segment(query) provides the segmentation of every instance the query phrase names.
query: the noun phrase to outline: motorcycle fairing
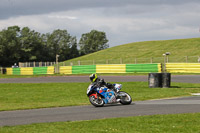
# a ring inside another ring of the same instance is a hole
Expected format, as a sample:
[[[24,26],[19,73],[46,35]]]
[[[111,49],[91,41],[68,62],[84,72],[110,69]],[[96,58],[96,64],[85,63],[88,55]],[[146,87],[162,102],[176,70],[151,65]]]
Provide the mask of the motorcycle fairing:
[[[103,99],[105,103],[105,104],[110,103],[116,102],[116,99],[113,91],[105,92],[107,91],[99,90],[98,93],[102,95],[104,98]],[[106,87],[106,89],[107,89],[107,88]]]

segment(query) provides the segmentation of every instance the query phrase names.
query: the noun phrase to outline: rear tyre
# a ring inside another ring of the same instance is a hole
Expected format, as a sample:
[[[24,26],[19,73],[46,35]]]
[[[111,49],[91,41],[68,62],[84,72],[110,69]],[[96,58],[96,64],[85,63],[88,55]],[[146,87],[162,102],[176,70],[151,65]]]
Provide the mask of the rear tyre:
[[[132,99],[130,95],[128,93],[121,91],[117,94],[122,96],[119,97],[121,97],[120,100],[121,98],[120,103],[124,105],[128,105],[132,103]]]
[[[101,97],[95,98],[95,96],[90,96],[89,99],[90,102],[93,106],[98,107],[103,107],[104,106],[104,102],[102,98]]]

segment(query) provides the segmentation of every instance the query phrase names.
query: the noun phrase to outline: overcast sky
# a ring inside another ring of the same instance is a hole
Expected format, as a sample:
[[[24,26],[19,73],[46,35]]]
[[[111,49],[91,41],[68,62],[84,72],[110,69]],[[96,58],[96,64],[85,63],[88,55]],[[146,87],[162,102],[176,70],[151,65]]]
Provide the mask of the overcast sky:
[[[33,30],[43,33],[51,32],[56,29],[66,29],[72,36],[76,36],[78,40],[83,33],[89,32],[93,29],[106,32],[110,47],[127,43],[133,42],[153,40],[161,40],[176,39],[187,38],[200,37],[200,0],[0,0],[0,30],[5,29],[9,26],[17,25],[21,27],[25,27],[27,26]]]

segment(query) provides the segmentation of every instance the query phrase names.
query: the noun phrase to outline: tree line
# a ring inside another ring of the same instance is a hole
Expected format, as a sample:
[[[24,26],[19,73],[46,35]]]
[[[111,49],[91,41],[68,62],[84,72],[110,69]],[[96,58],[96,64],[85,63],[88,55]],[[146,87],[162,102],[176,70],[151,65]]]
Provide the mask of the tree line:
[[[46,62],[48,61],[53,63],[56,59],[56,55],[59,55],[59,61],[63,61],[77,57],[87,54],[95,52],[109,47],[108,40],[106,36],[105,32],[94,30],[92,30],[88,33],[83,33],[78,43],[76,37],[69,34],[67,30],[61,30],[59,29],[55,30],[51,33],[42,34],[38,32],[27,27],[20,28],[19,26],[11,26],[6,29],[0,30],[0,66],[5,67],[9,67],[15,63],[20,62],[30,62],[34,61],[39,62],[41,61]]]

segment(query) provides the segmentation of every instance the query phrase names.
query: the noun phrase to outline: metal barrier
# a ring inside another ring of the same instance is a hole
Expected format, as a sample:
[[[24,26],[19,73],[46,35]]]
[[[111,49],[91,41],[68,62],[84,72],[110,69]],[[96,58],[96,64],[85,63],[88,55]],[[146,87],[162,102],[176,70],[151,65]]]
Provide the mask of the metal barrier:
[[[153,64],[111,64],[103,65],[105,64],[97,65],[89,65],[71,66],[60,66],[60,74],[71,74],[90,73],[142,73],[157,72],[161,72],[161,65],[160,63],[157,63]]]
[[[7,72],[7,75],[32,75],[47,74],[53,74],[55,73],[54,70],[55,69],[54,66],[49,66],[51,67],[29,67],[23,68],[25,67],[19,68],[6,68]]]
[[[200,63],[166,63],[166,71],[172,73],[200,73]]]

